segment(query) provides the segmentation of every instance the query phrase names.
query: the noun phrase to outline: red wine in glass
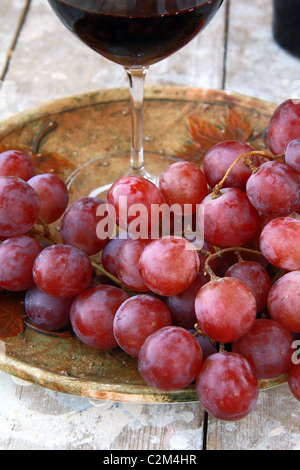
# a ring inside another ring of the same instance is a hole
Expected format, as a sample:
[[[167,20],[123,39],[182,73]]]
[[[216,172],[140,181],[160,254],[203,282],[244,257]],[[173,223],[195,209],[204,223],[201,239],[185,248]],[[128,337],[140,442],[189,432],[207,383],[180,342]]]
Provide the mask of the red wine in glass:
[[[149,66],[166,58],[189,43],[210,21],[215,15],[224,0],[47,0],[61,21],[69,30],[89,47],[104,57],[123,66],[129,78],[131,101],[132,142],[130,156],[130,167],[129,172],[124,169],[124,155],[114,155],[114,160],[107,158],[106,164],[115,167],[114,180],[129,173],[143,176],[157,182],[160,174],[163,169],[174,161],[167,156],[157,155],[149,159],[150,164],[146,163],[147,168],[144,167],[145,155],[143,148],[143,121],[142,117],[144,84]],[[75,178],[87,179],[89,172],[94,173],[98,158],[75,172],[75,176],[70,179],[73,185]],[[99,187],[92,191],[89,195],[104,197],[105,191],[114,181],[104,184],[99,175]]]
[[[223,0],[197,1],[185,1],[179,2],[175,0],[164,2],[141,1],[133,2],[125,2],[122,10],[122,2],[116,9],[115,2],[92,2],[88,0],[74,1],[49,0],[50,4],[65,26],[69,29],[87,45],[105,57],[124,66],[148,66],[167,57],[184,46],[200,32],[213,17],[221,4]],[[136,5],[127,10],[129,3]],[[182,7],[176,6],[182,3]]]

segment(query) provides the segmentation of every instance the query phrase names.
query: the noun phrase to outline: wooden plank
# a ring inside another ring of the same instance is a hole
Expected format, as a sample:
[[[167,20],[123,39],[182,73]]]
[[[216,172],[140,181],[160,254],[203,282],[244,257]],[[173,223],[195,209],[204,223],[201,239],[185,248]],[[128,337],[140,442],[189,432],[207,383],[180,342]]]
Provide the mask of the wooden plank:
[[[27,11],[29,0],[2,0],[0,4],[0,119],[5,118],[10,103],[14,102],[16,84],[7,80],[5,80],[9,65],[20,29],[23,23],[25,15]]]
[[[226,76],[225,87],[230,90],[270,101],[278,104],[289,98],[299,98],[300,60],[292,56],[279,47],[273,38],[272,31],[272,0],[261,2],[261,0],[247,0],[246,2],[238,0],[229,0],[229,28],[227,48]]]
[[[207,450],[300,450],[300,444],[299,426],[300,418],[300,404],[292,395],[286,384],[277,388],[272,389],[260,393],[259,399],[255,410],[247,417],[240,421],[234,422],[222,421],[209,417],[207,443]]]
[[[19,35],[18,39],[5,80],[12,92],[1,114],[4,118],[35,105],[58,98],[96,89],[99,85],[98,71],[102,69],[97,54],[87,48],[78,40],[62,25],[45,0],[32,0],[25,22]],[[109,76],[112,86],[120,86],[118,76],[122,76],[116,65],[118,72],[112,71]],[[124,83],[127,83],[124,76]]]
[[[204,418],[203,410],[198,403],[192,404],[178,404],[144,405],[141,409],[141,420],[139,425],[136,420],[136,414],[140,407],[136,405],[132,407],[133,412],[132,421],[118,437],[113,444],[111,448],[117,449],[130,450],[142,449],[147,450],[203,450],[203,444]]]
[[[16,40],[17,35],[21,25],[23,18],[25,12],[28,4],[28,0],[2,0],[0,4],[0,16],[1,20],[0,41],[0,79],[3,79],[7,66],[9,60]]]
[[[151,405],[105,402],[67,395],[42,388],[35,385],[26,385],[0,371],[0,402],[1,406],[0,425],[0,449],[5,450],[133,450],[141,449],[148,450],[202,450],[203,432],[202,411],[198,404],[184,404],[180,405],[168,404],[155,404]]]

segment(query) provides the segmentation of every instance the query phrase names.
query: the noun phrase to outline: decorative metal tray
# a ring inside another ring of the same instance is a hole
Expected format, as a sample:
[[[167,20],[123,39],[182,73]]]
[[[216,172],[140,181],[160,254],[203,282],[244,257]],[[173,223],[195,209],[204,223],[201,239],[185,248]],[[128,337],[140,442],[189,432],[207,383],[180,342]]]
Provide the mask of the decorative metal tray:
[[[194,384],[180,391],[166,393],[153,389],[145,384],[138,371],[136,358],[132,358],[118,348],[104,351],[96,350],[84,345],[69,332],[61,332],[57,334],[48,334],[32,329],[26,322],[22,294],[12,294],[3,291],[0,295],[0,369],[17,377],[60,392],[105,400],[150,403],[192,402],[198,400]],[[35,166],[42,172],[53,172],[66,181],[80,165],[81,166],[100,155],[129,150],[130,144],[130,114],[128,89],[113,89],[64,98],[27,110],[0,123],[0,151],[10,148],[16,148],[31,152]],[[160,155],[170,155],[176,159],[186,159],[200,165],[207,150],[218,141],[231,139],[249,142],[255,149],[266,149],[265,129],[277,105],[253,98],[227,92],[177,87],[146,88],[144,119],[145,150]],[[81,179],[70,187],[70,201],[87,196],[97,181],[92,173],[87,180]],[[37,149],[35,142],[37,136],[48,122],[54,122],[58,125],[43,138]],[[263,390],[286,382],[286,376],[271,380],[260,380],[260,389]],[[108,176],[114,160],[106,159],[103,169]]]

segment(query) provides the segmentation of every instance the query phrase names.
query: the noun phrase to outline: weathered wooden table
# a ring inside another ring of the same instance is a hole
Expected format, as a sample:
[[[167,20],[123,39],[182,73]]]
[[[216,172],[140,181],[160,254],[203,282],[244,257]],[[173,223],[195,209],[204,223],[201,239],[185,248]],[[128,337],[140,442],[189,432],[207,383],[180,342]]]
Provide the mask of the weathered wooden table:
[[[286,384],[261,393],[255,411],[248,417],[237,423],[222,422],[206,416],[199,403],[177,404],[140,404],[99,401],[60,393],[27,383],[0,371],[0,449],[5,450],[29,449],[54,450],[233,450],[300,450],[300,404],[293,398]],[[226,0],[217,16],[204,33],[179,52],[165,61],[152,67],[146,85],[171,85],[230,90],[277,103],[291,97],[300,98],[300,61],[279,48],[272,38],[272,0]],[[58,98],[94,90],[127,86],[127,79],[118,66],[101,58],[74,39],[56,18],[45,0],[0,0],[0,120],[28,108]]]

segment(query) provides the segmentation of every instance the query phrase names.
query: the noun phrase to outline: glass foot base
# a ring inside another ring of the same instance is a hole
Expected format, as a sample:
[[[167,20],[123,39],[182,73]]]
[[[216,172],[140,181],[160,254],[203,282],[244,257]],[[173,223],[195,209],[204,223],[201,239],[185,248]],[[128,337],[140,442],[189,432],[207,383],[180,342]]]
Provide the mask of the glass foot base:
[[[134,171],[129,171],[128,166],[130,159],[130,152],[121,152],[103,155],[87,162],[75,170],[68,178],[66,182],[69,190],[70,198],[71,203],[79,199],[86,197],[97,197],[104,200],[106,199],[106,195],[111,186],[115,181],[124,176],[130,174],[136,174],[145,177],[157,185],[162,171],[171,164],[179,160],[178,158],[154,152],[144,152],[144,161],[146,170]]]

